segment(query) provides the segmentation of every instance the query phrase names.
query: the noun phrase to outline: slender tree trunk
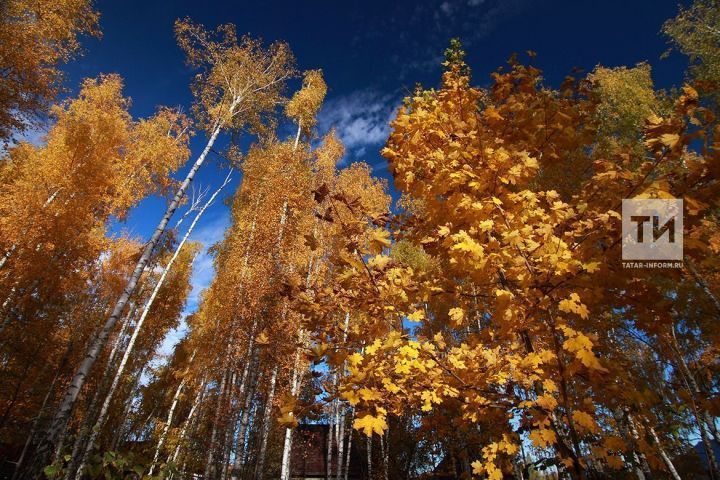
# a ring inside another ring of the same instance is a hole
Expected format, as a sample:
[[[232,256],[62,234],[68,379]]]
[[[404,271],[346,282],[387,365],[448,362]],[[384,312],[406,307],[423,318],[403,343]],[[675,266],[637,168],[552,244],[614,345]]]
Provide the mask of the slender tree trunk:
[[[271,414],[273,407],[275,393],[275,389],[278,370],[277,366],[274,367],[270,382],[269,390],[263,415],[260,446],[255,472],[255,478],[258,480],[262,480],[264,477],[264,471],[267,446],[271,420]]]
[[[653,427],[650,426],[648,429],[655,443],[659,453],[669,472],[674,480],[682,480],[677,471],[673,463],[665,451]]]
[[[34,419],[29,433],[20,456],[17,460],[12,478],[12,480],[17,480],[22,471],[24,461],[30,446],[37,433],[38,425],[43,415],[60,376],[63,370],[66,365],[72,350],[72,340],[70,340],[64,355],[56,370],[56,372],[41,405],[37,415]]]
[[[644,453],[638,449],[638,444],[640,437],[634,420],[626,407],[625,412],[628,425],[632,439],[633,450],[633,454],[636,461],[637,467],[636,467],[639,480],[652,480],[653,476],[647,459]]]
[[[249,382],[251,371],[257,360],[257,351],[255,348],[255,336],[257,329],[257,319],[255,319],[252,325],[247,350],[245,355],[245,359],[239,392],[239,398],[243,398],[244,401],[247,397],[245,393],[248,389]],[[237,453],[240,451],[240,444],[242,435],[238,434],[236,439],[236,454],[233,466],[233,478],[237,478],[234,476],[239,472],[242,467],[242,456]],[[244,414],[244,407],[242,411]]]
[[[205,480],[210,480],[212,470],[214,466],[214,457],[217,441],[217,430],[220,420],[221,413],[228,375],[231,373],[226,371],[223,375],[220,388],[217,405],[214,417],[213,425],[208,453],[208,457],[205,470],[204,477]]]
[[[195,415],[204,395],[205,389],[205,380],[203,380],[200,385],[199,389],[194,402],[193,403],[187,418],[184,423],[177,441],[177,443],[173,452],[168,458],[167,463],[175,463],[179,455],[182,444],[195,417]]]
[[[298,122],[298,126],[295,138],[293,150],[296,150],[299,144],[300,137],[301,133],[301,122]]]
[[[340,404],[338,399],[337,428],[337,455],[336,480],[341,480],[343,473],[343,457],[345,438],[345,409]],[[350,316],[348,311],[345,316],[343,335],[343,345],[347,339],[347,334],[349,326],[349,320]],[[343,363],[342,375],[345,375],[345,367],[346,369],[345,361]]]
[[[81,453],[86,445],[87,437],[92,422],[103,391],[105,387],[105,381],[114,365],[118,350],[126,334],[136,309],[136,302],[131,302],[130,308],[123,320],[123,324],[118,334],[106,363],[105,369],[101,378],[99,387],[97,388],[87,409],[80,427],[77,432],[71,455],[71,459],[67,467],[64,479],[69,480],[74,476],[79,465],[78,463],[81,459]]]
[[[371,437],[367,437],[366,442],[367,465],[368,479],[372,480],[373,476],[372,467],[372,435]]]
[[[281,465],[281,480],[289,480],[290,478],[292,439],[292,429],[286,427]],[[300,368],[300,349],[296,349],[294,364],[292,375],[291,384],[291,393],[293,396],[297,396],[301,381]]]
[[[206,210],[215,200],[225,186],[229,183],[233,170],[231,169],[223,183],[213,194],[198,212],[192,222],[167,264],[161,275],[144,307],[142,314],[138,320],[134,330],[114,378],[113,382],[103,404],[98,418],[94,426],[84,453],[80,468],[75,480],[81,480],[83,467],[90,453],[95,446],[95,442],[103,426],[113,397],[123,375],[126,366],[145,320],[158,294],[166,279],[168,274],[186,242],[200,219]]]
[[[152,254],[163,233],[170,219],[182,201],[190,184],[203,163],[218,137],[223,125],[222,119],[216,122],[206,146],[186,176],[166,210],[137,263],[135,268],[113,310],[95,341],[91,343],[70,384],[62,400],[55,416],[36,457],[36,464],[41,468],[58,445],[58,441],[64,433],[78,396],[95,362],[134,291],[145,268],[149,262]],[[235,99],[229,111],[233,113],[239,99]]]
[[[690,273],[696,283],[703,291],[714,306],[716,312],[716,316],[720,316],[720,300],[710,288],[707,282],[697,270],[689,256],[684,256],[686,270]]]
[[[236,461],[235,465],[240,469],[244,467],[247,454],[247,436],[250,417],[250,412],[257,385],[258,377],[257,352],[256,352],[253,359],[254,371],[249,380],[243,400],[242,411],[238,436],[238,443],[236,453]]]
[[[330,479],[332,477],[333,467],[333,440],[336,439],[334,426],[335,422],[335,413],[337,404],[334,398],[330,405],[330,411],[328,417],[328,431],[327,440],[326,463],[326,479]],[[335,390],[337,382],[336,376],[333,376],[333,390]]]
[[[387,435],[388,432],[386,430],[385,435],[380,435],[380,443],[382,455],[383,480],[388,480],[389,460],[389,446],[386,441]]]
[[[350,422],[348,430],[349,434],[348,433],[348,438],[346,454],[344,469],[344,480],[348,480],[349,470],[350,464],[352,443],[353,433],[352,423],[354,422],[354,408],[351,407],[350,412]]]
[[[237,371],[233,369],[228,390],[226,410],[229,420],[225,422],[224,428],[223,441],[221,445],[222,456],[219,461],[222,467],[220,478],[224,480],[227,478],[230,454],[233,448],[234,440],[236,434],[238,421],[237,417],[239,414],[234,407],[233,401],[236,397],[235,390],[237,383]]]
[[[172,422],[175,410],[179,402],[180,396],[188,378],[187,379],[187,372],[186,375],[179,384],[173,397],[170,409],[169,409],[165,425],[158,441],[152,463],[149,471],[149,475],[153,475],[158,459],[172,425]],[[196,350],[191,356],[188,363],[188,370],[194,359],[196,354]]]
[[[675,332],[675,324],[671,325],[672,342],[672,346],[680,368],[687,390],[690,395],[690,403],[698,426],[705,451],[708,458],[709,470],[711,479],[716,480],[720,479],[720,471],[711,440],[708,436],[705,424],[707,420],[707,415],[705,411],[700,411],[695,397],[702,396],[702,392],[699,387],[692,373],[686,363],[678,343]]]
[[[114,435],[109,449],[112,451],[117,449],[120,443],[125,436],[127,420],[133,404],[133,401],[136,397],[140,388],[140,382],[144,373],[146,366],[143,366],[134,381],[131,392],[126,401],[121,418],[121,422]],[[155,409],[153,409],[146,420],[141,426],[140,432],[149,421],[149,420],[154,415]]]

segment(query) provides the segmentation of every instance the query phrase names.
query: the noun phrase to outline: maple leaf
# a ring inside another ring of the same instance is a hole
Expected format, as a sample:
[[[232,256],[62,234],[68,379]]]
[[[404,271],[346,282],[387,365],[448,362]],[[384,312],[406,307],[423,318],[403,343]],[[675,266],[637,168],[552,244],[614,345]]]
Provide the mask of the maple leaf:
[[[540,429],[535,429],[530,432],[529,438],[537,447],[542,448],[552,445],[556,443],[557,439],[555,432],[550,429],[542,428]]]
[[[580,302],[580,297],[575,293],[571,293],[568,299],[561,300],[558,307],[561,311],[569,313],[575,313],[579,315],[582,319],[587,319],[589,315],[589,312],[587,308],[584,304]]]
[[[270,341],[266,332],[263,330],[257,337],[255,341],[256,341],[257,344],[262,346],[271,344],[270,343]]]
[[[375,269],[380,270],[384,270],[391,261],[391,257],[384,255],[377,255],[373,257],[368,261],[368,266]]]
[[[581,430],[591,433],[596,433],[599,428],[592,416],[587,413],[583,411],[576,410],[572,412],[572,417],[576,425],[580,427],[580,431]]]
[[[311,251],[315,251],[319,247],[319,243],[318,241],[313,234],[306,234],[305,236],[304,234],[305,243],[310,249]]]
[[[382,229],[377,229],[372,232],[370,239],[370,246],[371,250],[375,253],[379,253],[383,251],[383,249],[390,247],[391,243],[389,236],[390,236],[389,231]]]
[[[377,390],[373,388],[368,388],[364,387],[359,389],[357,393],[362,400],[369,402],[379,400],[381,399],[381,393]]]
[[[383,415],[375,416],[368,414],[364,414],[366,415],[356,418],[353,424],[353,428],[357,430],[362,430],[366,436],[371,437],[375,433],[382,436],[387,428],[387,424]]]
[[[323,184],[313,191],[315,201],[318,203],[322,203],[329,193],[330,191],[327,185],[328,184],[323,183]]]
[[[465,315],[465,311],[461,308],[456,307],[451,309],[450,309],[448,314],[450,318],[453,325],[456,326],[461,326],[463,322]]]

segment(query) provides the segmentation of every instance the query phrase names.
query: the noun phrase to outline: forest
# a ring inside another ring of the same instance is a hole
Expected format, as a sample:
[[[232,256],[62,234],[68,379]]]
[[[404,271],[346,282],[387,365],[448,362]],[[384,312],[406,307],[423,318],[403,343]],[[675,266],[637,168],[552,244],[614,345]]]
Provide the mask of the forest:
[[[3,0],[0,8],[0,479],[334,479],[338,480],[449,479],[720,479],[720,2],[695,0],[656,28],[670,49],[687,60],[673,88],[656,88],[650,63],[568,72],[563,83],[551,84],[537,65],[543,53],[519,52],[493,72],[472,72],[460,38],[449,42],[434,86],[416,85],[395,108],[381,152],[392,180],[376,176],[368,163],[343,161],[347,148],[334,128],[320,132],[318,116],[330,89],[322,68],[301,71],[290,45],[240,33],[234,24],[204,25],[191,18],[178,18],[171,33],[193,74],[191,105],[158,108],[148,117],[135,117],[122,75],[112,72],[67,86],[63,66],[84,54],[83,41],[101,36],[101,14],[93,0]],[[622,259],[624,199],[682,199],[682,259],[674,268],[627,268]],[[227,202],[231,222],[216,245],[201,245],[193,236],[210,207]],[[215,274],[194,312],[186,313],[195,260],[208,246]],[[118,228],[142,202],[155,197],[147,238]],[[197,174],[217,162],[217,185],[197,189]],[[178,325],[185,325],[168,355],[157,353]],[[50,125],[39,139],[27,139],[41,117]]]

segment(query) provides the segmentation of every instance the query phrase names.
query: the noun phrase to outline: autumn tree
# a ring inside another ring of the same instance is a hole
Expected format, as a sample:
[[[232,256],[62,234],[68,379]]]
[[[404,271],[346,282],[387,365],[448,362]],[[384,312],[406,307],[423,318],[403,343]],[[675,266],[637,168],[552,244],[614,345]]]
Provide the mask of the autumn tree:
[[[179,44],[187,52],[189,65],[203,69],[194,82],[196,101],[195,114],[199,127],[205,130],[209,136],[207,144],[192,166],[175,193],[158,225],[138,260],[133,273],[103,327],[95,339],[88,347],[87,352],[65,394],[39,456],[40,460],[56,448],[87,376],[135,290],[139,280],[165,230],[170,219],[184,198],[187,190],[195,175],[204,162],[223,130],[240,129],[248,125],[257,129],[264,115],[271,114],[281,96],[285,81],[293,72],[293,58],[286,45],[277,43],[266,50],[256,41],[246,37],[238,41],[232,26],[221,26],[216,33],[219,38],[215,40],[201,27],[186,21],[178,21],[176,27]]]
[[[80,49],[80,36],[100,36],[98,24],[99,14],[94,10],[92,0],[40,1],[12,0],[3,2],[0,6],[0,64],[2,68],[0,76],[0,139],[8,143],[14,133],[21,133],[37,120],[37,116],[43,113],[61,89],[63,74],[59,66],[76,56]]]

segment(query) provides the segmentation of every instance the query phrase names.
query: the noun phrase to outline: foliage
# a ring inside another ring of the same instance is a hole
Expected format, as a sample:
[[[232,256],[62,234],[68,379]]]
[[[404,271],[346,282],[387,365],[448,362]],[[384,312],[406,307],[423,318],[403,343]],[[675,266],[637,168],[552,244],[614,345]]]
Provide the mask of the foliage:
[[[93,2],[89,0],[46,0],[40,1],[11,0],[0,3],[0,64],[2,68],[0,75],[0,139],[7,141],[12,135],[28,128],[36,115],[43,113],[48,104],[59,92],[63,75],[59,65],[68,61],[80,50],[79,37],[83,35],[99,36],[98,22],[99,14],[93,8]]]

